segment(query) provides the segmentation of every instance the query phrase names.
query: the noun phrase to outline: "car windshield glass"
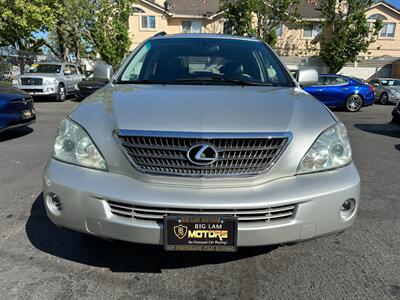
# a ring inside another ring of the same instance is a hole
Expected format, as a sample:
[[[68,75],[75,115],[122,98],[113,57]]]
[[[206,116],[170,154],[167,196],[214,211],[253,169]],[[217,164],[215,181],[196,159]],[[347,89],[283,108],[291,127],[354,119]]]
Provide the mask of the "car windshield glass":
[[[400,80],[382,80],[381,82],[383,86],[400,86]]]
[[[262,42],[246,40],[206,38],[168,38],[151,40],[144,44],[127,65],[116,83],[168,84],[197,84],[230,85],[255,85],[278,86],[293,86],[290,76],[270,49]]]
[[[51,64],[35,64],[31,66],[29,70],[29,73],[60,73],[61,69],[61,65]]]

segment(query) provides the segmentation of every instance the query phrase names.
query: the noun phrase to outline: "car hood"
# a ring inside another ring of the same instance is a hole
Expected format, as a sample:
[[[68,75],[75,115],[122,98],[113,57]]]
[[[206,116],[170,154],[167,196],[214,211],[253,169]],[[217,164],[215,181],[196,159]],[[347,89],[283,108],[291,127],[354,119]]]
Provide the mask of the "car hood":
[[[141,85],[110,85],[99,90],[86,99],[70,114],[70,118],[84,127],[92,137],[105,157],[111,171],[134,176],[131,172],[133,168],[129,165],[114,141],[114,130],[121,130],[163,131],[213,133],[259,133],[290,132],[293,138],[286,151],[276,164],[275,170],[262,178],[266,180],[295,174],[300,160],[321,132],[337,122],[333,114],[320,102],[299,88],[239,86]]]
[[[86,114],[95,106],[101,106],[114,118],[116,129],[156,131],[224,132],[257,132],[294,131],[300,127],[325,128],[335,122],[330,114],[322,104],[298,88],[221,86],[196,86],[178,85],[172,86],[148,85],[110,86],[99,91],[82,103],[80,107],[71,116],[79,122],[88,122]]]
[[[5,86],[0,86],[0,101],[11,101],[16,99],[27,98],[31,98],[31,96],[23,91],[13,87]]]

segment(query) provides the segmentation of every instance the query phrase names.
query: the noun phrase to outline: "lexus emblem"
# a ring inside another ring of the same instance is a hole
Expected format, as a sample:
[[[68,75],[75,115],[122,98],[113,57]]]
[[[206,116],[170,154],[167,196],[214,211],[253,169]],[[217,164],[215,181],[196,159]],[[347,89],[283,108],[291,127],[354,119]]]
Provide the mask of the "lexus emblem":
[[[211,145],[207,144],[198,144],[189,148],[188,152],[187,153],[187,157],[189,161],[196,165],[204,166],[209,165],[213,163],[218,160],[218,153],[216,149]]]

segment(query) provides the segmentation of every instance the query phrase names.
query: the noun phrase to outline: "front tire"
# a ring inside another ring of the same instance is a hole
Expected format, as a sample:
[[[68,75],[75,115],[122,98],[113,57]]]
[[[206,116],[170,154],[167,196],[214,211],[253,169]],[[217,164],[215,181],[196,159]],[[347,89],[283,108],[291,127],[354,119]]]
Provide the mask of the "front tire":
[[[58,87],[57,91],[56,100],[58,102],[64,102],[66,99],[66,90],[64,85],[63,84],[59,84]]]
[[[381,97],[380,98],[380,102],[382,105],[386,105],[388,103],[389,99],[388,94],[386,93],[382,93]]]
[[[363,101],[362,97],[356,94],[352,94],[354,95],[350,95],[346,100],[344,107],[346,111],[353,112],[357,112],[361,109],[363,105]]]

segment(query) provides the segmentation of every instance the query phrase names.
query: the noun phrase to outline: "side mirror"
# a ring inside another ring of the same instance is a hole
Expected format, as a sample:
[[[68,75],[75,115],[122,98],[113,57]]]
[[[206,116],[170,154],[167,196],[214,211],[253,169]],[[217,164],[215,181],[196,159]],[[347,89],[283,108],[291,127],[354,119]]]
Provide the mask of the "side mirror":
[[[298,82],[300,86],[309,86],[314,85],[318,83],[318,74],[317,70],[310,68],[302,68],[298,70],[297,79]]]
[[[105,64],[97,64],[94,69],[93,72],[93,78],[102,79],[109,81],[110,81],[113,75],[113,69],[111,65]]]
[[[373,86],[378,87],[379,87],[379,83],[374,83]]]

